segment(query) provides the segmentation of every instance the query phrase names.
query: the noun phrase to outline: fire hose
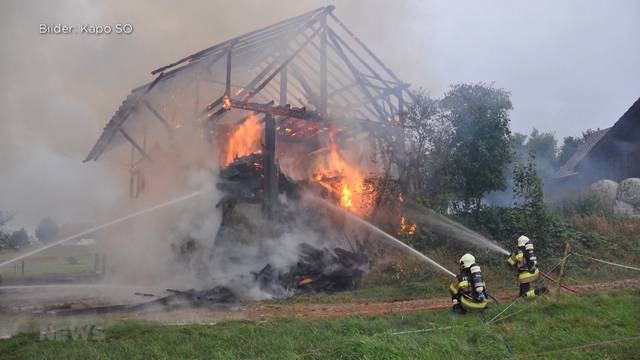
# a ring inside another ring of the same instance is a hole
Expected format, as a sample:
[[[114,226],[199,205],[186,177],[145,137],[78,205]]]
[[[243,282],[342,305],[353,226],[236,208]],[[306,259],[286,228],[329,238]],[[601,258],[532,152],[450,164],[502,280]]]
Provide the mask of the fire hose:
[[[613,266],[614,266],[631,270],[640,271],[640,268],[632,266],[621,264],[616,263],[600,259],[595,258],[588,256],[580,254],[574,253],[575,255],[592,260],[598,262]]]
[[[500,305],[500,302],[497,300],[498,299],[489,293],[487,292],[484,293],[486,294],[488,298],[492,299],[497,305]]]
[[[559,285],[562,288],[573,293],[577,293],[578,291],[560,283],[556,280],[552,278],[544,272],[540,271],[540,275],[544,277],[546,279],[554,283]]]

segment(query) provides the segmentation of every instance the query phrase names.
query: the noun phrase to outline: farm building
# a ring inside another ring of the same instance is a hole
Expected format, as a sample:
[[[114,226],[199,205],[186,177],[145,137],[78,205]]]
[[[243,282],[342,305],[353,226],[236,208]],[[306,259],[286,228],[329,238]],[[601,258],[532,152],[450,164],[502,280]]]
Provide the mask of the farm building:
[[[595,132],[580,146],[574,154],[557,172],[555,176],[555,189],[581,188],[602,179],[607,179],[619,182],[625,179],[640,177],[640,99],[638,99],[622,116],[612,127]]]

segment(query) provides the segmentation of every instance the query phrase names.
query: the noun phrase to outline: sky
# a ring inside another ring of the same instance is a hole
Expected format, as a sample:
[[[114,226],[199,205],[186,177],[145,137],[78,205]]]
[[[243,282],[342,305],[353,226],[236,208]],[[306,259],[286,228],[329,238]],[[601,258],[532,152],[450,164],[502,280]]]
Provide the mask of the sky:
[[[102,163],[85,164],[81,162],[118,106],[132,88],[151,80],[151,70],[226,39],[330,3],[312,0],[248,1],[166,1],[109,1],[67,0],[55,1],[5,0],[0,3],[0,109],[0,209],[15,212],[14,226],[34,227],[40,219],[49,215],[61,223],[91,221],[102,208],[111,206],[121,194],[122,174],[116,174]],[[453,84],[463,82],[486,82],[510,91],[514,108],[511,114],[512,130],[528,134],[533,128],[553,132],[559,139],[568,135],[579,135],[584,129],[609,127],[640,95],[640,41],[637,21],[640,17],[640,1],[494,1],[344,0],[334,2],[336,15],[378,55],[401,79],[438,97]],[[102,24],[131,23],[135,29],[132,35],[40,35],[38,31],[40,24]]]

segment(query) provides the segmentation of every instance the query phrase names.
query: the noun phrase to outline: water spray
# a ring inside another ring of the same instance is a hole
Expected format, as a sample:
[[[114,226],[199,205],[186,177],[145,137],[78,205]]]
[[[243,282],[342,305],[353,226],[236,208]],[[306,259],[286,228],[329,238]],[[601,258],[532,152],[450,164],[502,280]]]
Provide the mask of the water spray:
[[[496,252],[507,255],[511,253],[504,249],[494,242],[482,235],[432,210],[422,206],[412,201],[408,200],[403,203],[403,210],[412,221],[416,221],[421,227],[430,229],[443,234],[452,235],[457,239],[478,245]]]
[[[452,272],[432,259],[423,254],[396,238],[387,233],[374,225],[363,219],[329,202],[321,198],[309,194],[305,194],[304,197],[310,200],[321,204],[335,212],[340,213],[366,227],[390,241],[394,244],[409,251],[422,260],[432,265],[441,271],[451,276],[455,277],[456,275]]]
[[[174,204],[185,201],[200,195],[203,191],[198,191],[185,195],[179,197],[168,201],[127,215],[98,226],[97,226],[60,240],[54,242],[33,250],[9,260],[0,263],[0,267],[10,264],[43,251],[66,242],[108,227],[142,215]]]

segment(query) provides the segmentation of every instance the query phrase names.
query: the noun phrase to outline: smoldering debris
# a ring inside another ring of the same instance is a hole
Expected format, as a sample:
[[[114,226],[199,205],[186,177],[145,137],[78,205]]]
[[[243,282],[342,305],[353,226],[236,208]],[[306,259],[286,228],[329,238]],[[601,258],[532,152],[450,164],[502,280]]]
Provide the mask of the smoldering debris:
[[[264,159],[261,153],[253,153],[246,156],[238,157],[220,172],[219,176],[220,180],[217,184],[217,188],[224,193],[222,200],[216,206],[222,208],[223,214],[223,223],[227,220],[234,207],[239,201],[256,204],[262,202],[264,194]],[[281,193],[289,198],[294,199],[300,198],[298,197],[299,186],[283,172],[278,171],[278,188]]]
[[[287,272],[280,272],[269,264],[258,272],[253,273],[255,279],[259,284],[261,290],[271,293],[277,298],[285,297],[290,294],[296,295],[309,292],[335,292],[351,290],[357,287],[362,276],[368,270],[368,258],[362,246],[358,242],[357,250],[351,251],[338,247],[331,249],[326,248],[320,249],[306,243],[299,244],[300,260],[290,267]]]
[[[265,194],[263,153],[258,152],[236,158],[221,170],[215,187],[222,192],[222,199],[215,205],[222,213],[222,222],[214,238],[208,242],[185,233],[174,246],[176,256],[190,266],[199,280],[200,288],[184,291],[171,289],[172,295],[153,300],[149,303],[169,304],[176,300],[196,306],[225,304],[264,299],[279,299],[311,292],[334,292],[355,289],[368,269],[369,259],[365,247],[357,241],[349,241],[342,223],[320,209],[304,208],[299,200],[305,183],[294,181],[277,169],[278,200],[274,202],[274,213],[270,216],[264,212]]]
[[[249,276],[234,279],[235,284],[227,286],[216,286],[206,289],[190,289],[186,290],[166,289],[159,295],[149,293],[133,292],[138,296],[155,298],[153,300],[129,304],[91,306],[79,306],[68,303],[54,305],[38,310],[40,312],[70,315],[149,311],[156,309],[169,310],[184,307],[203,307],[230,310],[248,300],[254,300],[238,292],[238,281],[253,284],[273,299],[280,299],[307,293],[350,291],[357,287],[362,277],[368,269],[369,259],[361,243],[356,243],[354,251],[338,247],[332,249],[316,247],[307,243],[301,243],[298,247],[300,259],[285,270],[268,264],[258,271],[251,272]]]

